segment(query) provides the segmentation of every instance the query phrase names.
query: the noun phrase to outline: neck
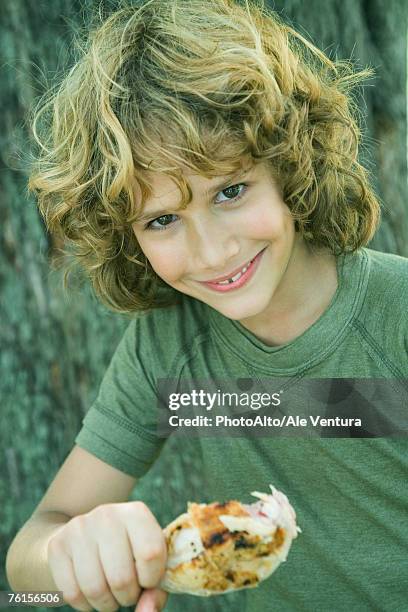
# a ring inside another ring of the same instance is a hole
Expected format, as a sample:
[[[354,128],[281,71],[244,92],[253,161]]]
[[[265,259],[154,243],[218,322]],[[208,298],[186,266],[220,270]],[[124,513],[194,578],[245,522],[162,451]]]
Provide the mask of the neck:
[[[309,328],[325,312],[332,300],[338,285],[336,262],[335,258],[327,249],[313,250],[302,240],[298,240],[294,249],[283,278],[274,295],[273,299],[266,310],[259,315],[240,321],[243,326],[265,343],[271,346],[277,346],[289,343]]]

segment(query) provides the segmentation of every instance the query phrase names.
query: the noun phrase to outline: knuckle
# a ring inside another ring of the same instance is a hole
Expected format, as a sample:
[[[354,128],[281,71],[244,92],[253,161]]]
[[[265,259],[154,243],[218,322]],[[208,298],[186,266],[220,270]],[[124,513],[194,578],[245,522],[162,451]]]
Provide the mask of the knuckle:
[[[102,612],[114,612],[119,610],[119,605],[110,592],[105,591],[104,594],[97,596],[93,597],[89,596],[89,600],[90,602],[96,610],[100,610]]]
[[[52,555],[53,556],[57,556],[63,552],[63,547],[62,543],[58,537],[54,536],[49,540],[48,545],[48,553]]]
[[[84,596],[80,590],[64,590],[63,595],[65,603],[66,602],[73,607],[82,610],[86,608],[89,609],[91,607],[84,605]]]
[[[132,502],[129,505],[129,509],[132,509],[132,511],[136,511],[141,514],[150,514],[150,511],[147,505],[142,501],[137,500]]]
[[[105,598],[108,594],[105,585],[99,584],[89,585],[85,590],[84,588],[84,593],[87,599],[97,600]]]
[[[63,593],[64,601],[68,602],[70,604],[74,604],[78,603],[81,599],[81,594],[78,592],[80,591],[64,589]]]
[[[67,526],[72,534],[81,534],[87,522],[87,516],[85,515],[77,515],[71,519],[67,525]]]
[[[148,548],[140,550],[140,560],[147,562],[155,560],[160,559],[164,556],[164,550],[162,544],[153,544]]]
[[[98,609],[99,609],[104,612],[115,612],[119,610],[119,606],[118,604],[113,602],[111,598],[109,600],[107,599],[97,602]]]
[[[92,512],[99,517],[105,518],[106,517],[110,518],[113,514],[114,514],[115,510],[114,504],[104,504],[97,506]]]
[[[121,576],[113,576],[108,579],[110,586],[113,591],[126,591],[133,587],[135,580],[133,576],[125,576],[119,575]]]
[[[104,504],[94,509],[92,518],[93,524],[97,527],[104,528],[111,527],[116,524],[120,518],[120,514],[117,507],[113,504]]]
[[[125,597],[124,595],[121,597],[117,596],[118,601],[119,601],[121,606],[129,607],[130,606],[134,606],[137,602],[139,597],[138,595],[132,596],[126,595]]]

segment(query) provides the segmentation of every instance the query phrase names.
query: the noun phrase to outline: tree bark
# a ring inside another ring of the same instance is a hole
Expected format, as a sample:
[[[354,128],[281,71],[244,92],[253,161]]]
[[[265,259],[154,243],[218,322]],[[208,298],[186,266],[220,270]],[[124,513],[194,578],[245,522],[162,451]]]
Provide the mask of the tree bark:
[[[299,31],[323,50],[333,59],[351,59],[356,67],[371,66],[375,71],[375,77],[368,82],[358,100],[361,111],[360,123],[365,134],[361,151],[361,159],[371,172],[372,180],[383,207],[381,226],[370,246],[377,250],[408,256],[408,198],[407,165],[407,24],[408,5],[404,0],[391,0],[385,3],[381,0],[332,0],[325,2],[318,0],[274,0],[270,5]]]
[[[50,75],[69,66],[71,61],[72,29],[88,19],[91,10],[99,6],[99,0],[3,0],[0,4],[1,100],[0,215],[2,223],[0,250],[0,323],[1,369],[0,388],[2,425],[0,433],[1,472],[0,553],[3,560],[12,537],[34,509],[72,445],[86,411],[96,396],[104,372],[128,321],[124,317],[111,313],[98,304],[88,286],[67,295],[62,291],[61,274],[50,270],[51,242],[45,231],[34,201],[26,195],[26,167],[18,152],[28,150],[29,138],[25,119],[36,98],[44,89],[43,73]],[[364,157],[369,161],[378,192],[384,204],[382,225],[371,247],[408,256],[407,174],[406,169],[406,23],[405,0],[389,0],[384,7],[382,0],[332,0],[326,1],[277,0],[273,5],[325,50],[340,57],[353,56],[358,63],[374,65],[378,75],[372,86],[365,88],[363,112],[368,132]],[[187,499],[205,500],[196,453],[192,443],[186,452],[185,443],[175,439],[168,442],[159,460],[137,486],[134,495],[148,504],[161,522],[165,523],[184,510]],[[188,597],[174,599],[177,609],[212,610],[239,609],[240,593],[226,607],[223,598],[210,600]],[[3,562],[0,572],[0,589],[7,589]]]

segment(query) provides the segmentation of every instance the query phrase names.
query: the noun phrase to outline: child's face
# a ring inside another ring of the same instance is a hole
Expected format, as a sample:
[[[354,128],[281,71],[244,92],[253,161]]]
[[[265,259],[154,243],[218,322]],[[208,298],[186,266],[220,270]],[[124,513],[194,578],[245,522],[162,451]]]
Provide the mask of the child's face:
[[[259,164],[247,172],[243,171],[232,178],[226,177],[206,178],[186,171],[184,175],[192,189],[193,199],[184,210],[177,210],[180,197],[179,189],[168,176],[160,174],[152,174],[153,193],[147,200],[142,215],[151,219],[137,221],[132,227],[140,246],[155,272],[169,285],[179,291],[202,301],[229,318],[239,320],[263,314],[271,304],[278,288],[282,283],[299,238],[295,232],[293,218],[266,166]],[[235,277],[232,283],[220,282],[220,277]]]

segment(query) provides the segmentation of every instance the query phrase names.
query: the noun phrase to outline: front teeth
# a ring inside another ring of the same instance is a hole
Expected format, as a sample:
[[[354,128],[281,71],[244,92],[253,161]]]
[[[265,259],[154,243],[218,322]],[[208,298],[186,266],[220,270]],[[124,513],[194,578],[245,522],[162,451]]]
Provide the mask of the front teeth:
[[[235,282],[246,272],[249,267],[250,264],[249,264],[243,268],[243,269],[230,279],[224,280],[226,281],[221,281],[215,284],[224,285],[230,284],[234,282]]]

